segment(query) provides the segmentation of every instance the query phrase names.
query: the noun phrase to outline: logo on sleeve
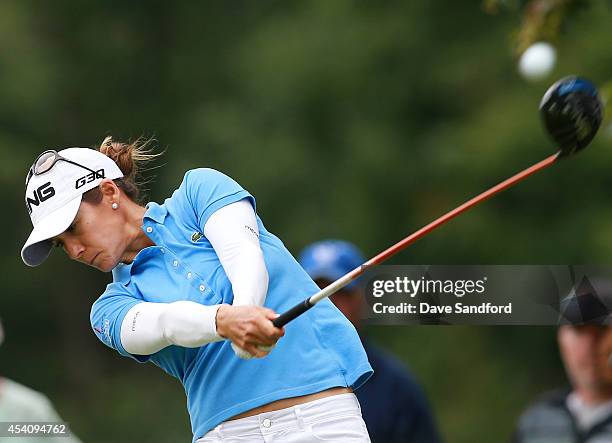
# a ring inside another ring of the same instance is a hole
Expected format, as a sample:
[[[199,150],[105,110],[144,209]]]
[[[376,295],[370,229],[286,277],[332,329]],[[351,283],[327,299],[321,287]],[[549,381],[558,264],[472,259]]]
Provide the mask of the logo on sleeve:
[[[104,341],[110,345],[112,345],[110,333],[110,322],[108,319],[104,319],[102,328],[98,326],[94,326],[93,328],[96,333],[100,336],[99,338]]]

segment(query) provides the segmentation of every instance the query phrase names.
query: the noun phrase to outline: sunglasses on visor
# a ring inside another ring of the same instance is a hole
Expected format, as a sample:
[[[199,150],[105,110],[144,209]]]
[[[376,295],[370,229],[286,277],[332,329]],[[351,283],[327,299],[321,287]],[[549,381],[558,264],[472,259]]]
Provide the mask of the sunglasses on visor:
[[[25,184],[27,188],[29,182],[33,176],[41,175],[51,170],[58,161],[63,161],[85,169],[94,174],[99,176],[99,173],[79,163],[73,161],[62,156],[56,150],[47,150],[40,154],[39,156],[31,166],[27,175]],[[104,176],[99,178],[105,178]]]

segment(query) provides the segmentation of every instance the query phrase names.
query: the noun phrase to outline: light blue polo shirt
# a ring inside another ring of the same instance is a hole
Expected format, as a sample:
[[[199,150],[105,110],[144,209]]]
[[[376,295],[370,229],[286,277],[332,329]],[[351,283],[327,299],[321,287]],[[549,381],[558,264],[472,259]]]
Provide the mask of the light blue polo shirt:
[[[197,348],[170,346],[150,356],[133,356],[124,349],[120,340],[121,325],[128,310],[140,301],[167,303],[186,300],[208,305],[233,302],[231,285],[212,246],[203,234],[203,228],[210,215],[223,206],[247,198],[255,208],[255,199],[235,181],[216,170],[203,168],[188,171],[178,189],[163,204],[149,203],[143,221],[143,229],[156,245],[141,250],[130,265],[120,264],[113,271],[113,281],[91,308],[91,325],[99,339],[108,346],[141,362],[150,361],[181,381],[186,391],[194,441],[223,421],[248,410],[281,399],[304,395],[339,386],[357,388],[370,377],[372,370],[355,328],[329,300],[325,300],[286,326],[286,332],[269,355],[262,359],[242,360],[235,355],[228,340],[213,343]],[[261,219],[257,217],[261,246],[269,276],[269,283],[265,306],[281,313],[318,291],[318,287],[300,266],[278,238],[266,230]]]

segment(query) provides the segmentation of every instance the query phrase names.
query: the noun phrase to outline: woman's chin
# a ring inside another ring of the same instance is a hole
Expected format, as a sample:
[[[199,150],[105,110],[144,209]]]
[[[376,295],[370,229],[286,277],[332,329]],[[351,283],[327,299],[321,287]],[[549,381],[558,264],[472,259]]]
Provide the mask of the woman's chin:
[[[108,264],[108,262],[102,262],[98,267],[99,270],[103,272],[110,272],[114,269],[117,264],[118,263],[112,263]]]
[[[109,272],[118,264],[113,261],[114,260],[110,260],[106,257],[103,257],[101,256],[96,259],[92,265],[95,268],[103,272]]]

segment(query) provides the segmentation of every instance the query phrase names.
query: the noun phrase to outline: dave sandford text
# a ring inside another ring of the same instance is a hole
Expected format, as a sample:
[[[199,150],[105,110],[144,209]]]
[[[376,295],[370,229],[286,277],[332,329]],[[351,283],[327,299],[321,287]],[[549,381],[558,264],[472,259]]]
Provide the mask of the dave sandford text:
[[[490,314],[512,314],[512,304],[502,305],[496,305],[489,302],[484,302],[480,297],[477,301],[470,299],[468,303],[456,302],[451,304],[444,296],[454,297],[449,300],[472,295],[483,295],[486,290],[487,276],[480,279],[433,279],[425,277],[414,279],[405,276],[381,279],[376,279],[371,282],[371,294],[374,299],[372,309],[375,314]],[[397,296],[406,296],[412,299],[420,295],[438,296],[438,303],[423,300],[418,303],[404,302],[397,303]],[[385,295],[393,296],[394,304],[387,304],[380,300]]]

